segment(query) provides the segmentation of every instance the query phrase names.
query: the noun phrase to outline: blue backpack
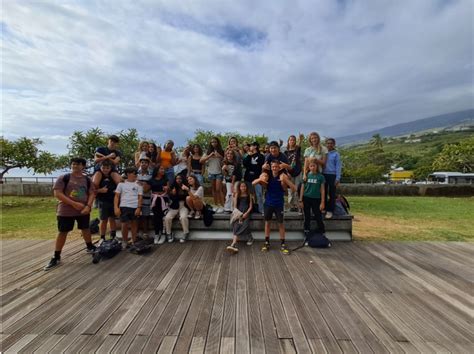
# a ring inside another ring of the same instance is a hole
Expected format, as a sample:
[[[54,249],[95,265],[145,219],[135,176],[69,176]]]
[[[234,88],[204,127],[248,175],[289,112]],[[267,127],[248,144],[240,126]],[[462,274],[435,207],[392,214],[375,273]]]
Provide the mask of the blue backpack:
[[[307,240],[309,246],[313,248],[328,248],[332,246],[331,242],[324,234],[316,232],[311,232]]]

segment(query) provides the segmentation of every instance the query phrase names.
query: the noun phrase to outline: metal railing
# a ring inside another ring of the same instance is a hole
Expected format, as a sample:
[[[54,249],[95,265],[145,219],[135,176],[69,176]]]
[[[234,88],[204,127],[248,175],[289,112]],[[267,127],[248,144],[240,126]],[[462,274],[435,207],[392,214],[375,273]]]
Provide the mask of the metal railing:
[[[38,184],[42,183],[49,184],[54,184],[57,178],[58,177],[4,177],[2,180],[4,184],[12,184],[33,183]]]

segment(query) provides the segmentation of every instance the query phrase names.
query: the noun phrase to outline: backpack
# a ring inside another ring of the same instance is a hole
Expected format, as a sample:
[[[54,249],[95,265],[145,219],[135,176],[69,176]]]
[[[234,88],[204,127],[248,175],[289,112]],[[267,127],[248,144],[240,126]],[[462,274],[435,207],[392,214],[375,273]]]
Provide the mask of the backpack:
[[[67,186],[70,180],[71,175],[70,173],[66,173],[63,177],[64,188],[63,189],[63,193],[65,193]],[[87,184],[87,193],[88,193],[92,182],[90,177],[88,176],[83,176],[86,178]]]
[[[154,242],[150,239],[151,240],[140,240],[134,243],[132,247],[129,250],[129,252],[140,255],[143,254],[150,252],[152,250],[152,246],[151,243]]]
[[[102,258],[112,258],[122,250],[122,246],[121,242],[120,242],[114,238],[115,239],[102,241],[102,243],[98,246],[96,251],[94,254],[92,262],[96,265],[101,259]]]
[[[339,194],[336,198],[336,205],[339,203],[343,208],[345,211],[347,216],[349,214],[350,206],[350,205],[346,197],[341,194]]]
[[[99,228],[100,220],[97,218],[96,218],[91,221],[89,227],[91,234],[97,234],[99,232]]]
[[[331,242],[324,234],[316,232],[311,232],[307,239],[308,243],[309,246],[313,248],[328,248],[332,246]]]
[[[212,224],[214,219],[213,217],[214,211],[213,211],[211,206],[207,204],[204,207],[202,212],[203,216],[203,220],[204,224],[206,227],[210,227]]]

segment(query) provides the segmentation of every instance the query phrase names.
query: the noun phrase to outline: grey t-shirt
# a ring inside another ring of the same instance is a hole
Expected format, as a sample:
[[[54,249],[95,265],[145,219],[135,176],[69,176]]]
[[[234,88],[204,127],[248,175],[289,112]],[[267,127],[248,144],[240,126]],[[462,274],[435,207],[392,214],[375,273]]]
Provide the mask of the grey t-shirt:
[[[120,193],[120,207],[137,208],[138,206],[138,196],[143,194],[143,187],[136,182],[130,182],[126,181],[119,184],[116,189],[115,193]]]
[[[220,157],[212,157],[208,160],[207,161],[208,169],[208,173],[211,174],[222,174],[222,158]],[[204,156],[207,157],[207,155]]]

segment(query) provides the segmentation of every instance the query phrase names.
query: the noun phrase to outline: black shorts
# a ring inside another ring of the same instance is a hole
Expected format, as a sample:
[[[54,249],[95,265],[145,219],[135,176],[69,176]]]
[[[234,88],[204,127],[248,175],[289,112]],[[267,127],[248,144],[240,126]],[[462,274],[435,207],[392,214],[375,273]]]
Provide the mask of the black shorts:
[[[61,232],[69,232],[73,230],[75,221],[77,221],[77,225],[78,229],[83,230],[89,229],[90,219],[90,214],[86,214],[88,215],[74,216],[70,217],[62,216],[57,216],[57,221],[58,231]]]
[[[120,217],[120,221],[123,222],[127,222],[132,221],[137,219],[137,217],[135,214],[136,208],[120,207],[121,214]]]
[[[99,219],[102,220],[106,220],[109,218],[113,218],[115,217],[114,206],[113,202],[103,201],[99,200],[98,202],[99,214]]]
[[[273,214],[275,214],[276,219],[279,224],[283,223],[283,207],[279,207],[264,205],[264,220],[267,221],[273,220],[272,219]]]

